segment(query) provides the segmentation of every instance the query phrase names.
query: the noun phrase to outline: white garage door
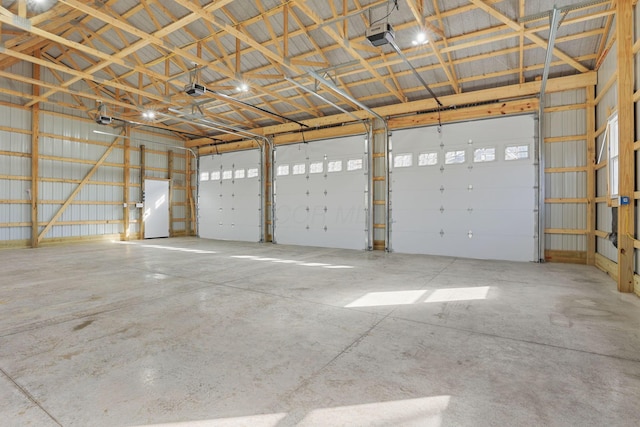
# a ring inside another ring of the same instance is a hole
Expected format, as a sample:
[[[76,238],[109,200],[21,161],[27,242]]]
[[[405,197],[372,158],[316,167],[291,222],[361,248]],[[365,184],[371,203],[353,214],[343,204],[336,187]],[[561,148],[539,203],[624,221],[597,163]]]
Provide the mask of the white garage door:
[[[201,157],[199,165],[199,203],[198,207],[199,221],[199,237],[204,238],[257,242],[261,240],[262,231],[261,188],[262,181],[260,151],[256,150],[244,151],[211,156]]]
[[[274,233],[277,243],[352,249],[366,249],[368,245],[367,238],[367,175],[368,171],[365,136],[350,137],[277,147],[275,167],[275,197],[276,219]]]
[[[531,116],[518,116],[455,124],[444,125],[439,133],[437,127],[421,128],[394,132],[392,138],[392,239],[392,249],[397,252],[457,256],[472,258],[523,261],[535,261],[537,252],[535,209],[536,204],[534,146],[535,142],[535,118]]]

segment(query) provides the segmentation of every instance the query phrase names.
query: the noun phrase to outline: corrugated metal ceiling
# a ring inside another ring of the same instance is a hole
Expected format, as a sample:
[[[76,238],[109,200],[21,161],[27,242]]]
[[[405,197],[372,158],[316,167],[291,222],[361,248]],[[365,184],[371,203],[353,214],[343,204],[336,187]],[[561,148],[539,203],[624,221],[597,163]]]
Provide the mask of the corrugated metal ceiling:
[[[198,73],[200,82],[231,96],[241,96],[234,88],[243,81],[252,85],[246,100],[263,109],[304,119],[315,117],[314,108],[328,115],[334,110],[285,81],[285,77],[293,78],[311,87],[307,72],[327,70],[342,89],[372,107],[402,102],[395,91],[406,95],[408,101],[424,98],[424,89],[409,68],[390,47],[372,47],[364,36],[372,20],[393,24],[397,44],[438,96],[454,94],[458,85],[464,91],[515,84],[538,78],[542,71],[549,23],[546,17],[520,23],[523,18],[549,11],[554,7],[579,6],[583,3],[567,0],[500,0],[397,1],[375,0],[352,1],[298,0],[284,3],[277,0],[223,0],[196,2],[181,0],[149,0],[143,3],[132,0],[112,0],[104,2],[85,0],[68,0],[55,6],[57,17],[48,17],[37,25],[44,31],[37,36],[29,33],[1,34],[4,46],[26,54],[34,54],[36,45],[46,58],[56,59],[70,70],[64,77],[74,76],[73,70],[88,71],[98,78],[107,80],[101,95],[114,94],[121,83],[139,92],[128,100],[140,99],[141,103],[130,107],[141,110],[148,104],[158,108],[158,96],[164,96],[165,82],[170,79],[168,96],[173,100],[165,106],[188,105],[189,100],[181,92],[194,66],[193,56],[199,56],[205,68]],[[612,20],[612,0],[567,11],[557,34],[557,49],[580,63],[574,65],[555,54],[550,73],[552,77],[580,73],[579,68],[593,69],[606,44],[602,42],[604,30]],[[248,120],[262,124],[278,124],[274,116],[250,110],[244,115],[219,100],[209,103],[205,112],[218,120],[240,125]],[[181,20],[185,23],[162,35],[164,41],[178,48],[171,51],[165,46],[144,42],[129,29],[154,34]],[[136,42],[142,45],[125,59],[134,62],[123,65],[101,58],[96,51],[114,55]],[[416,47],[411,42],[420,28],[426,28],[432,44]],[[58,42],[57,36],[82,44],[84,52],[77,52],[78,46]],[[34,20],[44,10],[31,8],[28,16]],[[17,1],[6,6],[11,13],[17,13]],[[88,12],[74,9],[75,3],[91,8]],[[104,12],[114,18],[106,22],[100,18]],[[68,26],[70,16],[74,16],[73,26]],[[236,52],[237,37],[242,51]],[[95,103],[91,99],[79,108]],[[16,62],[9,56],[8,67]]]

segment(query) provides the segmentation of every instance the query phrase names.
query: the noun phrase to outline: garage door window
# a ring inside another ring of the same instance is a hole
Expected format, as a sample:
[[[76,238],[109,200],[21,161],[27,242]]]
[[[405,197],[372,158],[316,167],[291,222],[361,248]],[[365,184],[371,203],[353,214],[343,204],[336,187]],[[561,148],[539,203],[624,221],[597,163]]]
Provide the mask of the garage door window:
[[[306,166],[303,162],[302,164],[295,164],[293,167],[293,175],[300,175],[305,174],[306,170]]]
[[[338,161],[330,161],[328,164],[328,172],[338,172],[342,171],[342,161],[340,160],[336,160]]]
[[[322,173],[323,171],[323,162],[315,162],[310,164],[310,173],[313,174]]]
[[[213,171],[215,172],[211,172],[210,177],[211,180],[214,181],[219,181],[220,179],[220,171]]]
[[[517,146],[509,146],[505,148],[505,160],[512,160],[529,159],[529,145],[519,145]]]
[[[427,153],[420,153],[418,159],[418,166],[428,166],[437,165],[438,161],[438,153],[436,152],[429,152]]]
[[[445,153],[445,164],[461,164],[465,162],[465,151],[463,150],[458,150],[454,151],[450,151]]]
[[[245,170],[243,169],[239,169],[235,171],[235,179],[241,179],[245,178]]]
[[[412,165],[412,155],[411,153],[407,153],[405,154],[399,154],[394,157],[394,168],[411,167]]]
[[[223,180],[227,180],[232,179],[233,175],[233,171],[229,170],[225,171],[224,170],[222,177]]]
[[[289,165],[281,165],[277,167],[277,176],[284,176],[289,175]]]
[[[352,171],[362,169],[363,166],[362,159],[352,159],[347,161],[347,169],[348,171]]]
[[[209,173],[207,172],[202,172],[200,176],[200,180],[203,181],[208,181],[209,179]]]
[[[256,168],[252,168],[247,170],[247,177],[250,178],[254,178],[258,176],[258,169]]]
[[[492,148],[480,148],[474,150],[474,162],[478,163],[483,162],[491,162],[495,160],[495,152],[496,152],[495,148],[491,147]]]

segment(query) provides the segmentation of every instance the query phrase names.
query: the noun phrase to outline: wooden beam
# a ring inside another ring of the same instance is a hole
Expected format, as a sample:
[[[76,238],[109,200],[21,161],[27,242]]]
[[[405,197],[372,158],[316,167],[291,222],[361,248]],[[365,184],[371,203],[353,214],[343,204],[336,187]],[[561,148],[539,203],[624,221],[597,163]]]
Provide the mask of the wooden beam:
[[[587,163],[588,167],[587,176],[587,222],[586,226],[588,231],[587,238],[586,265],[595,265],[596,243],[596,204],[595,200],[596,196],[596,138],[595,134],[596,122],[595,86],[590,86],[585,88],[587,101],[586,110],[587,152]]]
[[[125,128],[124,149],[123,181],[124,185],[123,194],[123,211],[124,229],[121,239],[127,242],[130,238],[130,208],[129,204],[131,176],[130,158],[131,150],[130,138],[131,136],[131,128],[128,124]]]
[[[449,66],[442,56],[439,48],[434,42],[432,37],[426,35],[428,44],[446,75],[450,85],[453,89],[455,93],[460,93],[460,88],[454,71],[452,74],[453,66],[450,70]],[[424,20],[423,4],[423,0],[407,0],[407,3],[416,21],[420,27],[421,31],[424,30],[425,24],[428,22]],[[435,11],[439,16],[439,8]],[[443,37],[445,44],[446,48],[446,38]]]
[[[18,16],[21,18],[26,19],[27,17],[27,0],[18,0]]]
[[[619,156],[619,194],[623,196],[632,196],[635,188],[635,158],[633,149],[635,120],[634,115],[633,90],[634,80],[633,31],[633,7],[630,1],[617,1],[616,26],[617,42],[618,98]],[[634,250],[633,241],[635,233],[635,203],[618,206],[618,291],[628,293],[634,291]]]
[[[144,186],[146,174],[146,149],[145,145],[140,145],[140,174],[139,178],[140,184],[140,200],[143,204],[143,208],[138,209],[138,218],[139,230],[138,239],[144,239],[144,207],[145,197]]]
[[[387,90],[397,98],[401,102],[405,102],[408,100],[400,91],[387,81],[387,78],[381,75],[370,65],[369,60],[364,58],[354,49],[349,40],[344,39],[334,30],[330,27],[323,25],[322,30],[339,45],[348,52],[349,52],[352,57],[358,60],[363,67],[383,85],[387,88]],[[319,25],[323,23],[323,19],[310,7],[303,1],[297,0],[294,5],[315,23]]]
[[[302,132],[285,134],[276,136],[273,139],[275,145],[278,145],[296,143],[306,141],[318,140],[349,135],[364,134],[366,131],[362,124],[357,124],[353,125],[348,125],[340,126],[317,130],[306,131]]]
[[[163,41],[163,37],[198,19],[198,15],[190,14],[168,25],[152,34],[148,34],[129,24],[125,20],[116,18],[90,6],[74,0],[59,0],[72,7],[113,26],[139,37],[138,41],[112,55],[108,55],[94,49],[94,56],[103,59],[103,62],[98,63],[83,72],[89,75],[89,78],[81,77],[94,82],[93,74],[114,63],[121,65],[160,81],[167,81],[169,77],[153,72],[146,68],[130,61],[127,57],[144,47],[152,43],[165,48],[170,47],[170,43]],[[193,61],[198,61],[197,57],[174,46],[172,50],[177,51],[183,56]],[[220,0],[205,7],[214,10],[230,2],[232,0]],[[38,29],[40,37],[52,40],[57,36]],[[164,97],[154,96],[150,91],[143,95],[166,103]],[[75,77],[62,85],[67,87],[80,80],[80,76]],[[207,65],[215,71],[224,73],[224,69],[213,64]],[[52,90],[43,95],[44,100],[54,94],[56,90]],[[84,52],[81,45],[77,43],[69,46]],[[99,83],[107,85],[113,85],[114,81],[100,80]],[[133,89],[125,89],[131,93]]]
[[[463,105],[493,101],[501,99],[518,98],[538,95],[540,88],[540,81],[535,81],[504,87],[487,89],[441,97],[441,101],[446,105]],[[382,117],[390,117],[424,111],[437,110],[437,105],[434,99],[429,98],[402,104],[397,104],[372,109]],[[578,75],[550,79],[547,84],[547,92],[549,93],[581,88],[597,84],[597,73],[591,72]],[[353,117],[345,113],[301,121],[312,128],[353,122]],[[286,123],[288,124],[276,125],[250,130],[254,133],[265,135],[275,135],[283,133],[300,131],[299,125]],[[193,147],[210,143],[208,138],[186,142],[186,147]],[[353,113],[358,117],[364,119],[368,118],[368,112],[357,111]],[[224,136],[219,136],[220,141],[231,140],[231,138]]]
[[[236,50],[235,55],[235,72],[237,76],[240,76],[241,72],[241,55],[242,57],[241,48],[241,41],[238,37],[235,40],[235,46]]]
[[[507,25],[513,30],[519,33],[523,30],[523,25],[519,24],[481,0],[468,0],[472,3],[490,15]],[[553,54],[577,70],[583,73],[588,72],[588,68],[581,64],[570,56],[556,48],[553,49]],[[543,49],[547,49],[547,42],[535,34],[525,33],[525,37]]]
[[[448,110],[412,116],[405,116],[389,119],[388,124],[390,129],[398,129],[436,124],[440,121],[446,122],[459,121],[464,121],[487,117],[491,117],[525,113],[529,112],[532,113],[537,112],[539,101],[534,98],[512,101],[502,102],[467,108],[462,108],[454,110]]]
[[[40,112],[40,104],[36,103],[31,108],[32,125],[31,138],[31,248],[37,248],[40,240],[38,236],[39,229],[38,224],[38,219],[39,211],[38,207],[39,191],[39,152],[40,122],[39,118]],[[35,80],[40,80],[41,69],[39,65],[33,64],[33,76]],[[37,97],[40,91],[39,85],[33,85],[33,95]],[[34,56],[40,58],[40,51],[38,50]]]
[[[117,136],[109,147],[74,190],[57,212],[38,236],[36,241],[41,242],[46,235],[63,213],[77,195],[84,187],[114,149],[118,145],[122,138]]]
[[[235,142],[217,145],[202,147],[198,148],[198,153],[200,156],[205,155],[215,154],[219,154],[227,152],[231,152],[259,148],[260,146],[256,141],[252,140],[247,140],[245,141]]]
[[[173,191],[173,179],[174,157],[174,153],[172,150],[168,150],[167,161],[167,177],[169,181],[169,236],[173,237]]]
[[[289,15],[289,6],[287,2],[283,6],[283,56],[288,59],[289,55],[289,25],[288,21]]]
[[[566,263],[579,264],[586,264],[586,253],[581,251],[550,250],[545,250],[545,261],[550,262]]]
[[[191,162],[192,158],[188,152],[185,161],[185,180],[187,204],[186,211],[186,224],[185,222],[186,235],[189,236],[193,235],[193,225],[196,223],[195,218],[196,209],[195,211],[195,204],[193,195],[192,180],[193,179],[191,170],[192,166]],[[200,178],[196,176],[196,181]]]

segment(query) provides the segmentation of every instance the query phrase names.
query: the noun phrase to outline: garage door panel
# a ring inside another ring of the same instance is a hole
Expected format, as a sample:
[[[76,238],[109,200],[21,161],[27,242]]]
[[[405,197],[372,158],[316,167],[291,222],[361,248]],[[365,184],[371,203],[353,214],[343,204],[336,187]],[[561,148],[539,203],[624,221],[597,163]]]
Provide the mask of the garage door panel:
[[[485,210],[475,209],[471,215],[471,230],[491,234],[502,234],[533,235],[533,229],[529,226],[534,219],[533,211],[525,210],[510,209],[498,210]],[[497,217],[501,221],[496,221]]]
[[[535,199],[532,193],[532,188],[523,187],[521,188],[513,188],[509,189],[501,188],[474,188],[469,197],[470,207],[479,208],[486,206],[496,209],[504,209],[508,210],[521,205],[530,206]]]
[[[399,229],[409,231],[409,232],[414,231],[427,230],[431,228],[440,230],[440,221],[443,213],[436,209],[421,209],[393,208],[393,229]],[[416,217],[420,218],[420,221],[415,221]]]
[[[367,179],[365,173],[366,165],[364,136],[353,137],[276,147],[276,170],[283,165],[289,165],[290,175],[276,175],[276,219],[275,236],[278,243],[345,248],[360,249],[366,248],[366,208],[365,191]],[[294,175],[290,172],[294,164],[305,164],[305,174]],[[358,159],[362,160],[362,169],[348,170],[348,161]],[[320,172],[311,170],[311,164],[321,163]]]
[[[199,218],[199,237],[227,240],[252,241],[261,241],[261,202],[260,151],[255,150],[200,157],[200,171],[209,173],[210,181],[205,181],[200,177],[198,212]],[[249,169],[256,170],[258,176],[249,178]]]
[[[443,126],[440,134],[433,128],[396,131],[393,136],[393,153],[411,154],[415,163],[410,167],[394,168],[392,176],[392,247],[395,251],[510,260],[534,260],[536,244],[535,237],[535,166],[532,158],[535,138],[535,122],[533,116],[517,116]],[[437,153],[437,165],[417,166],[420,153]],[[464,157],[464,162],[459,164],[446,164],[446,152],[465,152],[452,155],[449,159],[460,160]],[[514,156],[514,148],[509,148],[509,157],[505,153],[507,147],[518,147],[516,155],[523,158],[516,160],[506,160]],[[475,149],[480,149],[478,156],[474,159]]]

